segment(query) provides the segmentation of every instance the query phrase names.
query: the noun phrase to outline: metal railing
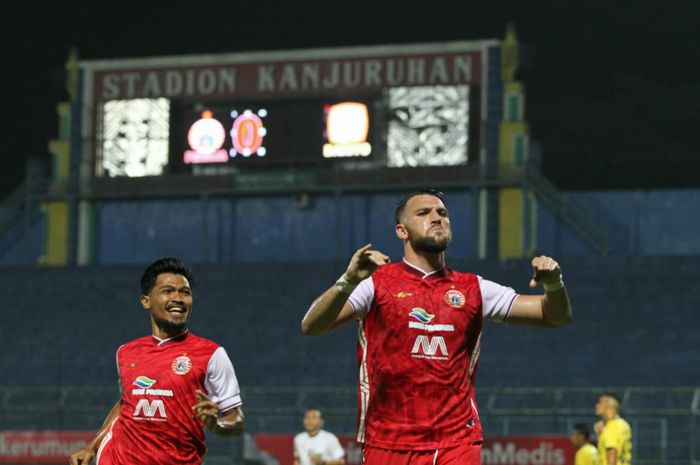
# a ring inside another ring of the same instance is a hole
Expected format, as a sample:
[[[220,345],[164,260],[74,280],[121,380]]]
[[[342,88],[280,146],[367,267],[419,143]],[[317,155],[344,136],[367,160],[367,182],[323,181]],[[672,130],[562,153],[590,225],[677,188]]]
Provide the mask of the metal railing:
[[[569,434],[574,423],[581,422],[592,424],[595,420],[594,405],[601,392],[614,392],[623,399],[623,415],[632,426],[636,465],[661,465],[700,464],[700,387],[627,387],[621,388],[588,387],[584,388],[487,388],[477,389],[480,413],[486,435],[502,436],[530,434]],[[0,429],[8,430],[92,430],[97,428],[119,394],[115,386],[43,387],[0,386]],[[306,407],[314,405],[322,409],[327,422],[337,433],[353,433],[355,428],[356,390],[354,386],[334,387],[248,387],[243,390],[247,427],[250,432],[294,432],[300,428],[300,420]],[[227,452],[216,447],[211,451],[223,457]]]

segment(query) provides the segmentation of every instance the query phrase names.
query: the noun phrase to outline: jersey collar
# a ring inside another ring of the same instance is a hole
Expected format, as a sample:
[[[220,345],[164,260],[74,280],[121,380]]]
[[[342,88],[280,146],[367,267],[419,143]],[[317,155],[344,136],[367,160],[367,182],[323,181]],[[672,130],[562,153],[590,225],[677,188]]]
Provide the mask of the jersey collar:
[[[444,265],[440,268],[431,272],[427,272],[416,266],[407,261],[408,260],[404,257],[402,262],[406,270],[422,278],[422,279],[426,279],[432,276],[447,276],[447,269]]]
[[[156,341],[158,346],[165,344],[166,342],[178,339],[183,338],[187,335],[189,330],[187,328],[180,334],[169,338],[163,339],[158,338],[154,335],[152,335],[153,340]]]

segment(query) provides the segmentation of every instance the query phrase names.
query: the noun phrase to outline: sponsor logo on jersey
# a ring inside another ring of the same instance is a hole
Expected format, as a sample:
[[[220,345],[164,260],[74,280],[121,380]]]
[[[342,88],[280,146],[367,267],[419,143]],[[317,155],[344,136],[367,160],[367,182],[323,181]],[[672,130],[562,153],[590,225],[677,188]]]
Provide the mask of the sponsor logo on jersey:
[[[431,332],[439,331],[454,332],[454,326],[450,324],[428,324],[420,323],[413,321],[409,321],[408,327],[413,329],[417,329],[426,331]]]
[[[420,358],[438,360],[446,360],[449,358],[445,341],[442,336],[436,336],[418,335],[415,340],[411,353],[413,358]]]
[[[397,298],[403,298],[410,297],[414,294],[408,292],[404,292],[402,291],[398,293],[393,296]]]
[[[142,389],[149,388],[155,384],[156,380],[151,379],[145,376],[138,376],[133,383],[135,385]]]
[[[167,421],[167,416],[164,402],[159,399],[150,400],[142,397],[136,405],[133,416],[134,420],[161,421]]]
[[[187,373],[191,370],[192,364],[190,358],[185,355],[175,358],[172,364],[172,369],[175,373],[179,375],[183,375]]]
[[[466,300],[464,294],[459,291],[455,289],[450,289],[445,293],[444,298],[445,302],[449,305],[456,308],[460,308],[464,305]]]
[[[151,388],[157,381],[149,378],[145,376],[140,376],[132,383],[139,388],[132,389],[132,395],[147,395],[158,396],[173,397],[173,393],[172,390],[164,389],[153,389]]]
[[[436,316],[429,313],[425,310],[421,308],[415,307],[417,308],[413,308],[409,314],[411,317],[415,318],[422,323],[428,323]]]

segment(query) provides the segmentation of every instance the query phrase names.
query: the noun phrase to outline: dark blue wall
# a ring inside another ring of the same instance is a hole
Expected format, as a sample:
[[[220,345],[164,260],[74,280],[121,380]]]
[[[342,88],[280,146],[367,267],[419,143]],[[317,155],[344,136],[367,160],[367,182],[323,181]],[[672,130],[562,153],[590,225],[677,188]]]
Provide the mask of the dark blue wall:
[[[401,258],[401,246],[393,234],[393,211],[398,194],[392,193],[365,194],[345,195],[337,199],[329,194],[310,194],[308,207],[298,208],[292,195],[249,196],[212,199],[207,202],[196,200],[141,200],[104,202],[96,205],[96,232],[95,263],[101,265],[144,264],[164,255],[177,255],[193,263],[235,263],[345,260],[356,249],[368,242],[395,258]],[[599,222],[627,235],[622,242],[616,244],[612,254],[636,256],[700,255],[700,190],[658,190],[654,191],[586,192],[568,194],[569,198],[592,212]],[[560,257],[591,257],[597,254],[580,234],[540,201],[538,208],[537,251]],[[447,192],[455,238],[450,255],[455,259],[475,259],[477,248],[478,217],[475,194],[467,190]],[[42,224],[38,210],[31,217],[29,233],[25,234],[22,222],[0,236],[0,267],[38,263],[42,248]]]
[[[365,243],[372,242],[375,247],[396,258],[401,258],[401,245],[394,235],[393,215],[397,196],[393,194],[374,194],[370,195],[347,195],[337,200],[331,195],[311,195],[309,207],[296,208],[293,196],[244,197],[233,199],[218,199],[207,202],[191,201],[112,202],[100,205],[98,209],[99,240],[97,262],[101,264],[140,264],[165,255],[177,255],[193,262],[230,263],[310,261],[344,259]],[[475,205],[472,193],[447,193],[447,201],[452,212],[455,243],[452,253],[457,259],[474,258],[476,251]]]
[[[575,308],[575,322],[559,330],[542,330],[492,323],[485,326],[479,378],[479,386],[697,385],[700,381],[700,328],[697,311],[700,259],[618,259],[566,259],[561,262]],[[58,269],[0,269],[0,291],[5,298],[0,318],[0,384],[21,385],[107,385],[115,382],[114,351],[123,342],[150,332],[147,314],[138,305],[140,267],[98,267]],[[236,367],[243,386],[266,386],[293,385],[318,386],[353,385],[357,377],[354,323],[331,337],[311,338],[300,334],[299,322],[313,298],[332,283],[345,270],[342,262],[302,262],[221,266],[197,266],[196,302],[191,330],[225,345]],[[509,284],[526,293],[530,272],[527,262],[452,262],[456,269],[474,269],[487,278]]]

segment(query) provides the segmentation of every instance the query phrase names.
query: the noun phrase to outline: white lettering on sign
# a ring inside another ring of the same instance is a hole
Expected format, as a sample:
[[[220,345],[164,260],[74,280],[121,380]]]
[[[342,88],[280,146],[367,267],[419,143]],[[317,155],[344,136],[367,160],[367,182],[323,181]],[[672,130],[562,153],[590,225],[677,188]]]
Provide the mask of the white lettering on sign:
[[[565,461],[565,454],[563,449],[555,447],[553,444],[546,442],[540,442],[538,446],[533,448],[521,447],[517,447],[516,442],[494,442],[493,444],[482,448],[482,460],[485,465],[564,465]]]
[[[104,100],[129,99],[147,97],[176,97],[186,95],[234,94],[236,90],[236,68],[232,67],[224,68],[208,68],[184,70],[177,70],[138,72],[132,71],[125,72],[107,73],[102,76],[100,98]]]

